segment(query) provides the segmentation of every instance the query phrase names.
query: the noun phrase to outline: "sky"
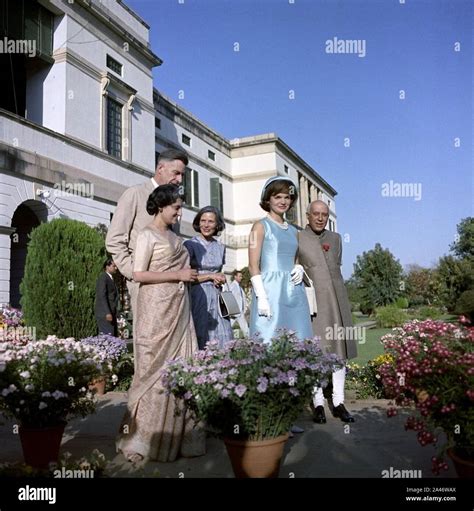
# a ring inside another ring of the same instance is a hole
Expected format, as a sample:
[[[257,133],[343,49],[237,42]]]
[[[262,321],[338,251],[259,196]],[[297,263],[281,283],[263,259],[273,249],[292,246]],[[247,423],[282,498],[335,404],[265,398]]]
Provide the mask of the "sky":
[[[473,164],[472,141],[473,106],[472,45],[474,2],[470,0],[126,0],[126,4],[149,24],[151,49],[165,62],[154,70],[154,86],[228,139],[274,132],[295,151],[337,191],[336,204],[338,231],[343,237],[343,276],[349,279],[357,256],[379,244],[389,249],[405,268],[412,263],[432,268],[455,240],[456,226],[462,219],[473,215]],[[345,41],[358,41],[354,47]]]

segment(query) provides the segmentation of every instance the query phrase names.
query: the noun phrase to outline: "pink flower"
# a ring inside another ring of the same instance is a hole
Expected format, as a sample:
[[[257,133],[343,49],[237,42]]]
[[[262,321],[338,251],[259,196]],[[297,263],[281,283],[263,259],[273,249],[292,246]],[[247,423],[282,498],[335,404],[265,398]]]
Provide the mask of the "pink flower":
[[[324,243],[323,242],[322,247],[325,252],[328,252],[330,248],[330,245],[326,243]]]

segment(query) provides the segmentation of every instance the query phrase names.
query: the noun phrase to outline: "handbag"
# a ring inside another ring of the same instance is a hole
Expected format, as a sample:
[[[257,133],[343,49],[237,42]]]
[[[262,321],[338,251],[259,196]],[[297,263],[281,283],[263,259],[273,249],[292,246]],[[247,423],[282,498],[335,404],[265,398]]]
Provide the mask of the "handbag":
[[[236,299],[233,293],[229,290],[225,291],[223,290],[219,290],[219,313],[222,318],[229,318],[233,316],[239,316],[242,312]]]
[[[303,274],[303,283],[305,287],[305,290],[308,302],[310,312],[310,316],[317,315],[317,302],[315,289],[312,281],[309,277],[305,271]]]

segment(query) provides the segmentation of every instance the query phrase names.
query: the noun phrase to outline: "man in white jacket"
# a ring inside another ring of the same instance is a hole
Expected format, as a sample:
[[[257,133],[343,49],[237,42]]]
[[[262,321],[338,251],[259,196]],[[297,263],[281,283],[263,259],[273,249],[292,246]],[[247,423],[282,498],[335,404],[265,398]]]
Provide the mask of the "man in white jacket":
[[[245,293],[240,284],[242,280],[243,276],[242,272],[238,270],[234,270],[232,275],[233,279],[229,287],[235,298],[239,306],[241,313],[239,316],[235,317],[234,322],[237,321],[242,332],[244,336],[244,338],[248,338],[249,329],[248,324],[245,317],[245,313],[248,307],[247,304],[247,299]]]

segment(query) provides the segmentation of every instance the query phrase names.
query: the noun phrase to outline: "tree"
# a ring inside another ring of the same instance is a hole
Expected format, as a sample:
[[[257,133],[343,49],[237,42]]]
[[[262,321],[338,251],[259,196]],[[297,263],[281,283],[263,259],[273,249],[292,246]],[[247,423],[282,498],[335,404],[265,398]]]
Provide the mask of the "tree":
[[[410,265],[405,277],[406,285],[406,292],[410,306],[427,305],[434,305],[439,301],[438,297],[440,290],[440,284],[436,270],[432,269],[424,268],[418,265]]]
[[[361,305],[364,301],[364,294],[363,290],[358,287],[356,280],[353,276],[345,282],[345,286],[347,291],[349,300],[351,304],[351,310],[359,310]]]
[[[467,259],[474,260],[474,217],[467,217],[460,222],[457,226],[457,230],[456,241],[450,246],[450,250],[461,259]]]
[[[455,311],[458,314],[465,315],[472,323],[474,320],[474,290],[471,289],[463,292],[460,296],[456,304]]]
[[[445,256],[440,258],[437,270],[437,276],[440,287],[440,299],[449,311],[453,311],[457,301],[463,292],[473,288],[474,284],[473,262],[469,259],[457,259],[452,256]]]
[[[96,323],[94,315],[95,285],[106,256],[103,238],[98,232],[84,223],[69,219],[58,219],[42,224],[32,231],[28,249],[24,276],[20,288],[22,294],[21,303],[27,326],[36,327],[37,338],[43,338],[49,334],[65,337],[82,338],[96,334]]]
[[[402,267],[388,249],[384,249],[377,243],[374,249],[364,253],[358,257],[354,266],[354,275],[358,288],[363,291],[364,306],[383,306],[392,303],[401,295]]]

